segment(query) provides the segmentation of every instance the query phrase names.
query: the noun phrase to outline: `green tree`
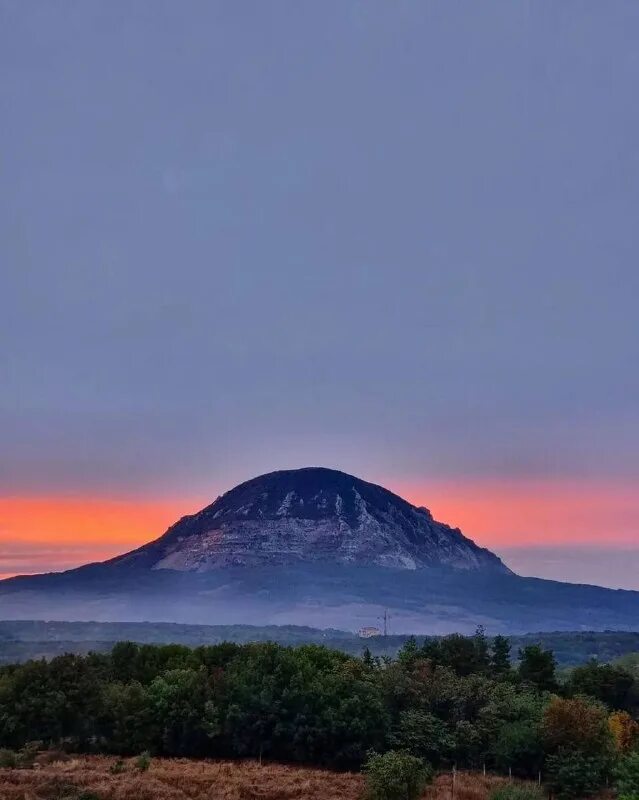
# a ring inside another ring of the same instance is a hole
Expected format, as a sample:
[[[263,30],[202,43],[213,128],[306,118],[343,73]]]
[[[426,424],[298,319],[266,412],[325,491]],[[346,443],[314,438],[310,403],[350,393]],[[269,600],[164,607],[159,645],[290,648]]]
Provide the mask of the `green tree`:
[[[408,709],[401,712],[397,725],[391,737],[391,741],[394,748],[408,752],[436,765],[448,759],[451,755],[455,746],[455,742],[445,722],[431,713],[416,709]]]
[[[409,667],[416,661],[419,656],[419,649],[416,640],[414,636],[410,636],[406,641],[398,653],[398,661],[405,666]]]
[[[549,785],[561,800],[571,800],[595,794],[604,785],[608,762],[597,755],[591,755],[572,749],[561,749],[547,759],[547,769],[549,777]]]
[[[502,676],[508,674],[511,670],[511,664],[510,655],[511,649],[510,640],[506,637],[498,635],[493,638],[491,650],[490,665],[492,673],[497,676]]]
[[[639,751],[628,754],[620,760],[615,771],[615,787],[620,796],[627,798],[639,797]]]
[[[592,659],[588,664],[573,669],[567,684],[567,691],[573,695],[588,695],[604,703],[611,709],[626,710],[632,710],[636,702],[635,681],[632,675],[622,668],[607,664],[600,664]]]
[[[153,680],[148,689],[149,702],[159,734],[157,747],[163,754],[176,756],[195,755],[206,755],[210,750],[210,740],[218,731],[218,718],[207,673],[203,667],[198,670],[180,669],[170,670]]]
[[[489,646],[484,627],[480,625],[477,628],[473,637],[474,655],[474,672],[488,672],[490,665],[490,657]]]
[[[364,772],[366,777],[367,793],[371,800],[417,800],[425,787],[432,779],[432,769],[420,759],[406,752],[390,750],[383,754],[371,753],[364,766]]]
[[[556,691],[557,687],[556,672],[556,661],[552,651],[543,649],[540,645],[530,645],[519,650],[519,658],[518,675],[523,682],[534,686],[540,691]]]
[[[531,777],[535,776],[543,764],[544,754],[540,733],[536,726],[531,725],[529,721],[519,720],[506,723],[500,728],[493,752],[496,766],[502,771],[512,770],[513,774],[519,775],[523,777]]]
[[[102,700],[98,723],[100,734],[107,750],[114,753],[131,755],[151,747],[158,735],[158,727],[154,719],[148,692],[137,680],[127,684],[117,683],[107,683],[102,689]]]
[[[473,638],[466,637],[459,634],[453,634],[443,638],[439,643],[438,654],[438,663],[451,669],[458,675],[463,676],[467,676],[480,670],[480,665],[478,661],[478,654],[475,641]]]

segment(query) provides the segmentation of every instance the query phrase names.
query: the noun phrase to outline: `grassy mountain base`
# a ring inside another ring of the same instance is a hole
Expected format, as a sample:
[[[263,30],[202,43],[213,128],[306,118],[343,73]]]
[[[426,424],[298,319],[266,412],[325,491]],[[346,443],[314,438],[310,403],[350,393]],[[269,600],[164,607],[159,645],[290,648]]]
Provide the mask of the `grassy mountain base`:
[[[96,620],[107,621],[127,620],[208,624],[293,625],[356,630],[362,626],[379,625],[379,618],[388,608],[394,632],[427,634],[470,633],[481,623],[490,633],[520,633],[549,630],[634,630],[639,618],[639,592],[615,590],[489,572],[442,569],[403,570],[377,567],[340,566],[319,563],[274,567],[220,569],[202,573],[186,573],[172,570],[126,569],[100,564],[65,573],[16,578],[0,582],[0,619]]]

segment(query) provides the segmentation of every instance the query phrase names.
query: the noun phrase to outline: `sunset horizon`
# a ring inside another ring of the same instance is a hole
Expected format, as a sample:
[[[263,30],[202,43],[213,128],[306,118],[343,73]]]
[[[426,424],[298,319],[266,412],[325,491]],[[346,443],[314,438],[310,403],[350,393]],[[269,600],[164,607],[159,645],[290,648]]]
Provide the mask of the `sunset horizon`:
[[[633,560],[639,519],[639,500],[633,482],[564,479],[518,478],[509,480],[468,478],[449,480],[398,481],[359,474],[358,478],[382,485],[418,507],[427,507],[437,520],[458,528],[479,545],[496,551],[517,573],[557,579],[562,569],[575,576],[573,582],[596,583],[614,588],[639,589],[639,576],[636,571],[639,560]],[[70,492],[53,495],[30,493],[0,497],[1,534],[7,550],[0,557],[0,579],[17,575],[63,570],[114,557],[156,539],[181,517],[201,510],[233,486],[216,486],[209,496],[144,492],[112,496],[86,495]],[[617,566],[613,577],[601,563],[603,550],[622,553],[625,568]],[[576,579],[588,562],[586,581]],[[600,540],[605,529],[605,544]]]
[[[528,0],[242,0],[0,0],[0,777],[0,800],[542,800],[639,800],[639,107],[638,0],[543,2]]]
[[[152,605],[156,581],[193,573],[182,615],[208,615],[202,604],[230,568],[259,569],[337,558],[336,570],[355,562],[378,568],[489,570],[501,559],[517,575],[510,612],[488,581],[480,604],[452,572],[450,588],[394,598],[424,626],[480,624],[537,625],[536,608],[549,625],[567,625],[572,604],[602,625],[626,625],[636,598],[567,590],[550,582],[639,591],[639,338],[636,309],[639,115],[632,102],[639,77],[630,41],[631,13],[592,7],[561,10],[531,3],[447,4],[253,4],[138,4],[0,2],[1,93],[10,112],[0,134],[3,157],[2,282],[0,293],[0,578],[61,572],[141,549],[137,582],[150,592],[134,603],[125,574],[91,586],[98,615],[174,613]],[[244,482],[275,470],[322,464],[355,477],[345,488],[335,475],[309,497],[304,480],[225,510],[230,524],[213,519],[177,527],[188,547],[163,536],[169,528]],[[69,609],[54,580],[0,584],[0,615],[78,612],[86,603],[82,574],[59,579],[82,599]],[[355,479],[371,482],[431,511],[435,521],[385,508],[374,493],[364,501]],[[330,623],[330,586],[270,611],[304,617],[321,601]],[[372,603],[368,585],[350,587],[344,577],[339,602]],[[389,597],[403,585],[387,573]],[[18,597],[16,584],[36,587]]]

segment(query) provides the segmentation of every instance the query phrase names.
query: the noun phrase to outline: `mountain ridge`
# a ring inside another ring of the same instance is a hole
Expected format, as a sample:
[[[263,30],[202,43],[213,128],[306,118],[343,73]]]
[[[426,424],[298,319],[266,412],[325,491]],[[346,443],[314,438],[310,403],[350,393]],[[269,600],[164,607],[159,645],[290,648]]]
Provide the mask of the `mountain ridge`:
[[[59,573],[17,577],[0,581],[0,619],[143,621],[215,624],[303,625],[355,629],[378,624],[379,617],[390,612],[395,632],[437,634],[455,631],[470,633],[479,624],[494,632],[511,633],[538,630],[636,630],[639,617],[639,592],[520,577],[509,570],[496,555],[475,544],[458,530],[435,520],[427,509],[420,509],[384,488],[325,467],[269,472],[238,485],[198,512],[183,517],[158,538],[122,556]]]
[[[295,470],[279,470],[255,477],[236,486],[196,513],[182,518],[156,540],[110,561],[113,565],[136,562],[154,569],[172,569],[184,571],[204,571],[221,567],[269,565],[316,561],[350,564],[363,564],[410,569],[433,566],[448,566],[459,569],[495,569],[510,572],[499,558],[463,535],[460,530],[434,520],[428,509],[417,507],[385,488],[340,471],[322,467],[308,467]]]

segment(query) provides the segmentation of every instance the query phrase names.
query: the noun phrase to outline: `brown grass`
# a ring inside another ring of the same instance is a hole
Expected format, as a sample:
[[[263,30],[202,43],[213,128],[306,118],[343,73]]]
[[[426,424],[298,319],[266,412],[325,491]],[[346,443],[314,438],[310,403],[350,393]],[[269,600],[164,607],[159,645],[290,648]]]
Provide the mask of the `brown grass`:
[[[458,772],[455,778],[454,800],[487,800],[494,789],[508,782],[508,779],[489,775],[485,776],[476,772]],[[452,800],[453,796],[452,777],[450,773],[438,775],[432,785],[428,787],[424,795],[424,800]]]
[[[339,773],[303,767],[268,764],[260,765],[256,762],[198,761],[182,759],[153,759],[150,769],[143,773],[136,770],[133,759],[125,761],[125,772],[113,774],[110,770],[117,759],[106,757],[95,756],[73,758],[67,761],[41,764],[30,770],[0,770],[0,800],[75,800],[81,791],[94,793],[101,800],[362,800],[364,787],[363,777],[355,773]],[[455,800],[487,800],[491,790],[501,783],[502,779],[481,776],[475,773],[459,773],[456,780]],[[440,775],[424,795],[424,800],[449,800],[451,796],[451,775]]]

